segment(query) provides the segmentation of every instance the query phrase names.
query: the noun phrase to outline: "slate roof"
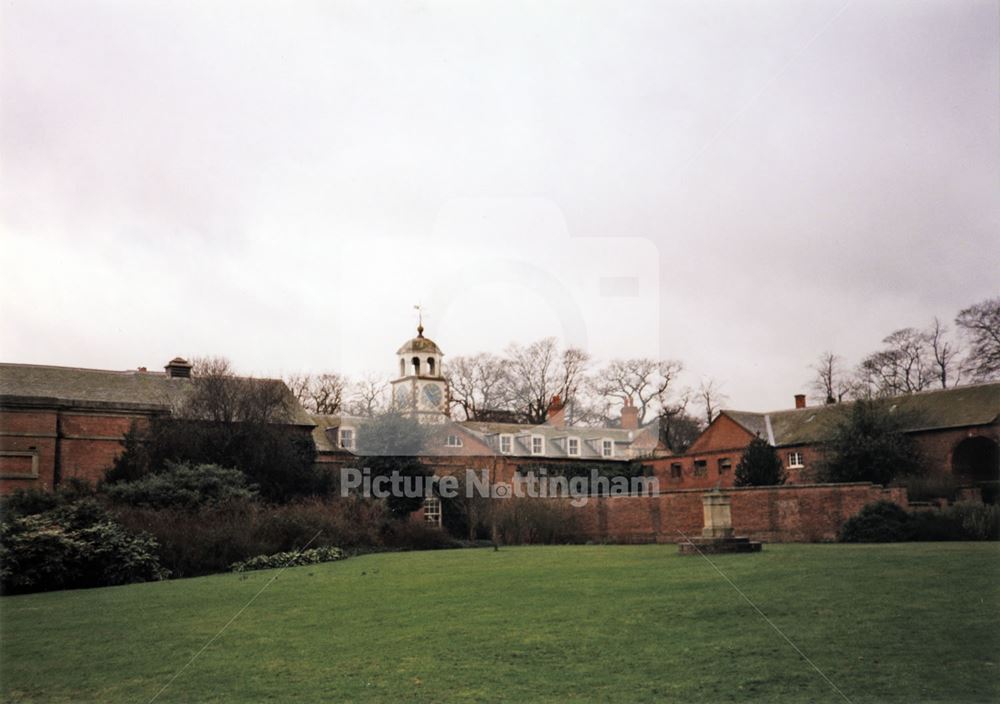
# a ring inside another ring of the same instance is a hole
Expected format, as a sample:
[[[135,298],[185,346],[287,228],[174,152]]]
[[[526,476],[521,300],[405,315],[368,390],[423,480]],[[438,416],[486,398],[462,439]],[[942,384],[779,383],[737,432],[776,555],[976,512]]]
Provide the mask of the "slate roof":
[[[986,425],[1000,422],[1000,383],[988,383],[941,390],[926,391],[884,399],[892,413],[899,414],[903,419],[905,431],[912,432]],[[752,434],[758,434],[778,446],[817,443],[828,438],[832,430],[853,404],[845,403],[761,413],[723,410],[725,414]]]
[[[23,364],[0,363],[0,402],[39,405],[83,406],[93,408],[119,408],[125,410],[167,411],[178,403],[190,389],[193,382],[191,378],[169,377],[165,372],[119,371]],[[281,384],[287,392],[289,413],[286,422],[295,425],[313,426],[312,420],[280,380],[260,379],[261,383]]]

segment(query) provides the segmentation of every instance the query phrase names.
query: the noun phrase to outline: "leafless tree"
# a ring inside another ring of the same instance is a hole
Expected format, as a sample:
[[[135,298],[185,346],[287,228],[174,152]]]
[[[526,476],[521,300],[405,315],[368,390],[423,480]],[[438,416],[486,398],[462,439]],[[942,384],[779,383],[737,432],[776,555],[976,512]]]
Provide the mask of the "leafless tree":
[[[347,379],[341,375],[334,373],[322,373],[320,374],[294,374],[287,377],[285,382],[302,406],[311,413],[330,415],[339,413],[343,407],[348,385]]]
[[[962,310],[955,319],[956,325],[961,329],[969,344],[965,367],[972,378],[976,381],[985,381],[1000,378],[1000,297],[986,300]]]
[[[524,346],[515,343],[510,345],[506,352],[510,383],[510,400],[528,423],[544,423],[547,418],[549,405],[553,396],[560,395],[564,402],[572,403],[583,382],[590,356],[581,350],[570,348],[560,353],[556,339],[549,337]]]
[[[959,362],[960,349],[948,336],[948,329],[935,317],[928,333],[928,338],[930,345],[934,373],[942,388],[946,388],[957,385],[960,379],[961,369]]]
[[[861,385],[867,387],[867,393],[862,395],[887,396],[912,393],[929,387],[933,381],[934,376],[930,353],[930,342],[928,333],[912,328],[903,328],[892,333],[883,340],[885,348],[866,357],[859,366],[858,377]]]
[[[852,381],[843,369],[841,356],[828,351],[822,354],[816,363],[811,368],[816,372],[810,387],[826,404],[838,403],[844,400],[851,390]]]
[[[187,393],[183,395],[173,409],[173,416],[182,419],[231,424],[249,424],[264,425],[286,421],[294,404],[287,387],[280,380],[252,378],[235,374],[228,359],[221,357],[206,357],[193,360],[192,379]]]
[[[712,378],[707,378],[700,383],[697,395],[701,402],[705,412],[706,423],[710,424],[717,414],[719,407],[728,400],[728,396],[723,392],[721,384]]]
[[[599,397],[612,398],[623,404],[630,402],[638,408],[638,421],[643,423],[648,414],[669,405],[668,396],[671,390],[671,385],[683,368],[680,362],[673,360],[656,360],[650,358],[614,359],[596,374],[593,383],[593,389]]]
[[[471,356],[458,356],[452,359],[443,371],[449,385],[452,407],[462,411],[466,420],[477,420],[485,413],[502,409],[506,406],[509,399],[510,383],[507,366],[502,358],[490,353],[482,353]]]
[[[377,375],[370,374],[351,385],[351,396],[347,407],[349,414],[357,416],[374,417],[384,413],[389,408],[388,395],[389,384]]]

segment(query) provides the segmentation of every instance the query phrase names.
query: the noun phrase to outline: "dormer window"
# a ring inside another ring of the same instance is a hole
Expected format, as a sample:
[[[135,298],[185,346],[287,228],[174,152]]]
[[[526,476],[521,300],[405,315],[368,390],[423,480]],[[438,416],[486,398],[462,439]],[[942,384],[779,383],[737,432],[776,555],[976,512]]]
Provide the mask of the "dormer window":
[[[545,444],[544,437],[540,435],[531,435],[531,455],[542,455],[545,451]]]
[[[609,458],[614,456],[614,441],[610,439],[603,439],[601,445],[601,451],[602,457]]]
[[[512,435],[508,434],[501,434],[499,437],[499,448],[501,454],[508,455],[512,453]]]
[[[448,435],[446,438],[445,445],[448,447],[462,447],[463,443],[461,437],[457,435]]]
[[[570,456],[580,456],[580,442],[579,438],[573,437],[567,438],[567,454]]]
[[[354,430],[350,428],[341,428],[339,431],[339,444],[341,448],[351,450],[355,449],[355,437]]]

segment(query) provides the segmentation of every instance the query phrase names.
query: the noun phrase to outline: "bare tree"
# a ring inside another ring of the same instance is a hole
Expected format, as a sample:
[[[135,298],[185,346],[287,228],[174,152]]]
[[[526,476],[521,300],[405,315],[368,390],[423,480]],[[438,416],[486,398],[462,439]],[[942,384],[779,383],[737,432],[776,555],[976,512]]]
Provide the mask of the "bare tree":
[[[717,414],[719,406],[727,401],[729,397],[722,390],[721,384],[712,378],[707,378],[701,382],[697,394],[703,406],[705,413],[706,422],[710,424]]]
[[[842,366],[842,358],[832,352],[828,351],[823,353],[815,364],[811,367],[816,373],[810,386],[824,402],[829,404],[842,402],[849,393],[851,388],[851,381]]]
[[[340,412],[344,404],[344,397],[347,391],[348,383],[347,378],[335,373],[315,374],[294,374],[287,377],[285,382],[302,406],[311,413],[332,415]]]
[[[947,327],[941,324],[936,316],[928,334],[933,360],[933,371],[942,388],[947,388],[958,384],[961,372],[959,361],[960,350],[954,342],[948,339],[948,332]]]
[[[965,367],[975,381],[984,381],[1000,378],[1000,297],[985,300],[962,310],[955,319],[956,325],[961,329],[969,344]]]
[[[886,396],[912,393],[929,387],[934,379],[932,364],[930,360],[930,342],[928,333],[912,328],[903,328],[892,333],[883,340],[885,348],[866,357],[859,366],[858,375],[861,384],[868,387],[868,395],[877,396]]]
[[[370,374],[351,385],[351,395],[347,411],[352,415],[358,416],[373,417],[385,413],[388,408],[388,383],[376,375]]]
[[[560,370],[560,358],[556,338],[549,337],[524,346],[514,343],[507,348],[507,355],[511,378],[511,400],[528,423],[540,424],[545,422],[551,398],[559,393],[564,383]]]
[[[597,373],[593,381],[593,389],[599,396],[613,398],[623,404],[630,402],[638,408],[638,421],[643,423],[648,413],[667,407],[672,383],[683,368],[680,362],[673,360],[656,360],[648,358],[614,359]]]
[[[453,358],[445,368],[444,374],[449,384],[452,406],[462,410],[466,420],[477,420],[486,413],[501,410],[507,405],[510,389],[510,382],[505,361],[498,356],[488,353],[482,353],[472,356],[460,356]]]
[[[221,357],[194,358],[192,365],[192,382],[189,389],[173,410],[175,417],[185,419],[230,424],[247,424],[264,425],[286,421],[289,417],[293,402],[284,383],[278,380],[236,376],[228,359]]]

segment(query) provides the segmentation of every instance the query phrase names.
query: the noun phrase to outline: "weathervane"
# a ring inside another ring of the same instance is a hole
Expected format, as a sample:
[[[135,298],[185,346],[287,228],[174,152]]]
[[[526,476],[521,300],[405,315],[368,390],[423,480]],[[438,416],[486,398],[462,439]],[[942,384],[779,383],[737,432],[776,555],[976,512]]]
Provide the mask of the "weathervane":
[[[418,337],[423,337],[423,331],[424,329],[422,323],[422,304],[417,304],[412,307],[418,312],[418,325],[417,329],[418,333]]]

